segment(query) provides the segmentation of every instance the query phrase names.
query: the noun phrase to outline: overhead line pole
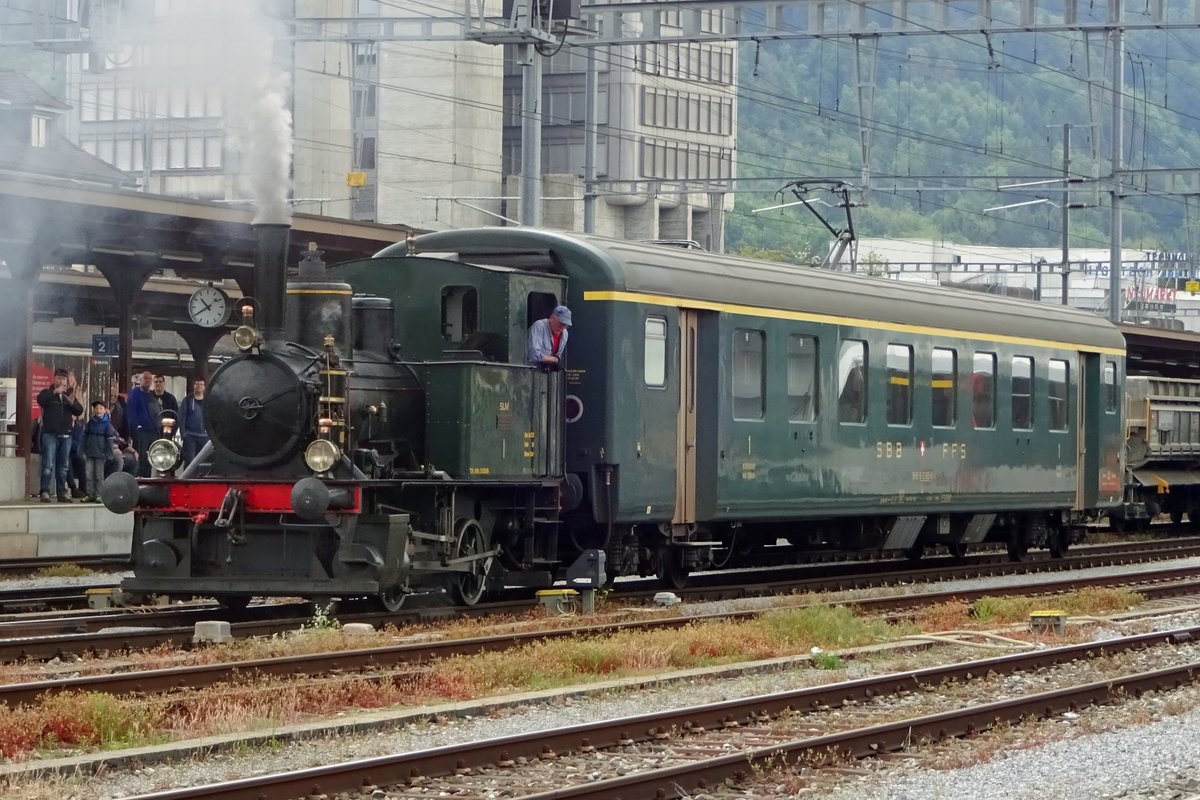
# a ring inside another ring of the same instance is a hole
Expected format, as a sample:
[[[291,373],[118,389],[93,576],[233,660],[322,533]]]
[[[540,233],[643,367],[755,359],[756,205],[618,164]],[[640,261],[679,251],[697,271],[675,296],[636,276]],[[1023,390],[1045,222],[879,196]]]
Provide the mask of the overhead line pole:
[[[1110,297],[1109,320],[1115,324],[1121,322],[1122,248],[1121,175],[1123,140],[1123,95],[1124,53],[1123,30],[1118,26],[1111,31],[1113,60],[1112,91],[1112,132],[1111,136],[1112,152],[1112,171],[1109,290]],[[1112,0],[1116,7],[1115,19],[1120,19],[1120,6],[1124,0]]]

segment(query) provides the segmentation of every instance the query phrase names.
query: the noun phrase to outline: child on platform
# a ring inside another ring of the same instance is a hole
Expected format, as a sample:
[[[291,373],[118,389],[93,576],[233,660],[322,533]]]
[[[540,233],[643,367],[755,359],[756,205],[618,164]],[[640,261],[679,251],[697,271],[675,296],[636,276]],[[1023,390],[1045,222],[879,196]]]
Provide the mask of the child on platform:
[[[84,427],[83,450],[86,461],[86,502],[99,502],[99,490],[105,474],[105,465],[111,451],[112,445],[118,435],[109,418],[106,405],[102,400],[96,400],[91,404],[92,414]]]

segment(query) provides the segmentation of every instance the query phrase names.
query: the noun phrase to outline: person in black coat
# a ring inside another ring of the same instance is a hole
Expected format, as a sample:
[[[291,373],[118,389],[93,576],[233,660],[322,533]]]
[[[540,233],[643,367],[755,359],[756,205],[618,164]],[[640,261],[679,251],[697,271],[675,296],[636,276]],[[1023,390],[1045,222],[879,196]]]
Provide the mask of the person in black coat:
[[[41,479],[40,484],[40,500],[47,503],[51,501],[51,486],[55,485],[58,502],[70,502],[68,475],[70,467],[71,434],[75,417],[83,414],[83,408],[75,397],[76,388],[66,369],[60,368],[55,371],[53,384],[38,394],[37,401],[42,410],[40,430]]]

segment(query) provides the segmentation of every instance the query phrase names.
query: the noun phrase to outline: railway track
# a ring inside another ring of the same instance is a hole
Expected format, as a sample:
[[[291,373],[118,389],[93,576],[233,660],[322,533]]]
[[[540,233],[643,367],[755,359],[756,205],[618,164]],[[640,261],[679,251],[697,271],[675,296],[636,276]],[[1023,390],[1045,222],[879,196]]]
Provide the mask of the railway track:
[[[92,612],[67,618],[55,616],[30,617],[22,616],[0,617],[0,662],[143,650],[165,644],[190,647],[195,621],[229,619],[235,637],[267,636],[292,630],[312,612],[307,603],[255,605],[237,615],[212,605],[186,608]],[[1077,553],[1064,559],[1039,559],[1014,564],[999,556],[984,555],[968,563],[953,563],[916,570],[896,571],[890,566],[881,572],[854,572],[848,567],[831,576],[804,576],[772,574],[767,582],[759,572],[754,583],[729,585],[697,586],[678,593],[692,601],[836,591],[997,575],[1016,575],[1150,562],[1200,555],[1200,540],[1181,540],[1167,544],[1159,542],[1096,546],[1093,551]],[[350,604],[338,617],[343,623],[360,622],[374,625],[418,623],[467,615],[522,614],[537,605],[531,598],[522,598],[457,609],[443,604],[391,614],[376,612],[354,612]],[[640,585],[632,584],[617,594],[622,602],[650,602],[659,589],[647,580]],[[1195,572],[1185,568],[1160,572],[1166,580]],[[967,598],[968,592],[943,593],[944,598]],[[1003,594],[1001,589],[988,589],[985,594]],[[1036,587],[1024,586],[1021,591],[1037,591]]]
[[[70,691],[118,694],[195,690],[244,675],[308,678],[331,673],[397,672],[414,671],[429,661],[456,656],[509,650],[531,643],[565,638],[612,635],[618,632],[677,628],[704,622],[754,618],[763,612],[756,609],[718,614],[619,622],[551,630],[422,642],[281,657],[35,681],[0,685],[0,702],[11,707],[35,702],[40,696]],[[1127,576],[1105,576],[1089,578],[1070,578],[1049,584],[1015,585],[1010,587],[925,593],[849,601],[845,603],[870,614],[897,612],[954,600],[969,601],[985,596],[1047,594],[1098,586],[1123,586],[1137,591],[1149,599],[1200,595],[1200,581],[1193,567],[1140,573],[1132,583]],[[181,644],[191,641],[191,629],[146,632],[157,644],[165,640]],[[137,633],[117,634],[129,638]]]
[[[1017,723],[1194,683],[1200,676],[1195,642],[1200,636],[1200,626],[956,664],[494,739],[138,796],[130,800],[256,800],[260,798],[369,797],[381,787],[397,787],[404,797],[491,796],[502,787],[505,796],[532,800],[652,798],[670,799],[754,782],[755,776],[798,765],[815,768],[873,757],[982,731],[999,723]],[[1120,672],[1094,680],[992,700],[988,691],[975,688],[976,698],[966,701],[944,688],[950,684],[963,687],[1017,673],[1048,671],[1073,662],[1087,662],[1089,669],[1120,654],[1151,647],[1161,649],[1182,648],[1177,664],[1159,669]],[[904,716],[891,709],[872,716],[867,706],[926,691],[936,686],[952,710]],[[858,711],[829,721],[829,711],[847,708]]]

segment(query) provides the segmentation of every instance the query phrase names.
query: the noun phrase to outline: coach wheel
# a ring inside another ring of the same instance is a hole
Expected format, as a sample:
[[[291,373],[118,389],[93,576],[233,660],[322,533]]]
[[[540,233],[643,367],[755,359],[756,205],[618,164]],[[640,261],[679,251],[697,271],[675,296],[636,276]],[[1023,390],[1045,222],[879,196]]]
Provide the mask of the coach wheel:
[[[251,599],[251,595],[245,594],[235,594],[231,595],[222,595],[217,597],[217,601],[224,609],[235,611],[240,611],[245,609],[248,605]]]
[[[657,576],[668,589],[680,590],[686,587],[690,571],[684,563],[684,553],[682,548],[666,546],[659,550]]]
[[[904,551],[906,558],[911,561],[917,562],[923,557],[925,550],[925,546],[924,542],[918,541]]]
[[[1177,527],[1183,524],[1185,512],[1182,510],[1173,510],[1169,512],[1171,523]]]
[[[969,544],[962,542],[952,542],[948,544],[948,551],[955,559],[964,559],[969,548]]]
[[[1009,539],[1006,545],[1009,560],[1015,562],[1019,562],[1024,560],[1028,552],[1028,543],[1025,541],[1024,536],[1018,533]]]
[[[481,600],[486,590],[486,559],[479,559],[469,562],[470,572],[452,572],[451,587],[454,598],[462,605],[473,606]],[[463,519],[456,522],[456,540],[454,558],[460,558],[482,554],[487,548],[484,534],[478,522],[470,519]]]
[[[1064,557],[1069,545],[1068,532],[1064,530],[1053,533],[1050,537],[1049,542],[1049,552],[1053,558],[1060,558]]]

